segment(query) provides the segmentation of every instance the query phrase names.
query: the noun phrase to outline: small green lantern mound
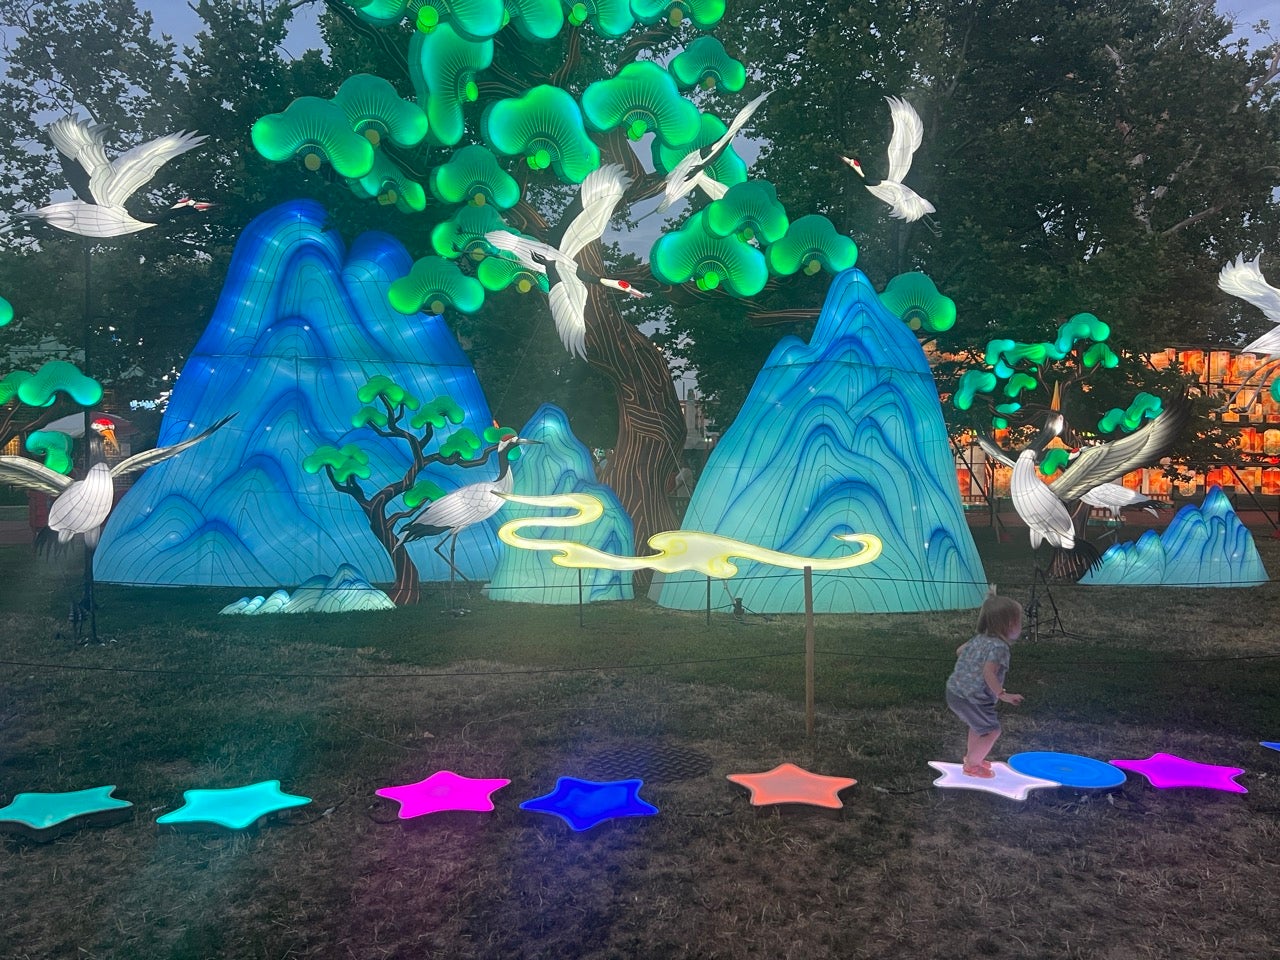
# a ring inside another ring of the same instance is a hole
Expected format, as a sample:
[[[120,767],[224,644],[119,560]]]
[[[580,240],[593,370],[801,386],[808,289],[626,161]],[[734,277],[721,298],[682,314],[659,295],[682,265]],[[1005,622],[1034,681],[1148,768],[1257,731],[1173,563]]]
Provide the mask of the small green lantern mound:
[[[484,138],[498,154],[506,156],[523,156],[531,170],[551,169],[562,182],[578,184],[600,165],[600,150],[587,134],[581,112],[572,96],[560,88],[542,85],[532,88],[520,97],[502,100],[490,106],[482,117],[482,130]]]
[[[52,405],[58,392],[63,392],[80,406],[92,406],[102,399],[103,389],[97,381],[84,375],[75,365],[65,361],[49,361],[41,366],[35,374],[21,380],[17,386],[16,395],[19,401],[30,406],[43,407]]]
[[[597,32],[606,37],[617,38],[624,36],[636,23],[636,19],[627,0],[581,0],[572,4],[568,17],[571,26],[579,27],[589,22]]]
[[[261,155],[272,162],[284,162],[297,157],[309,171],[317,171],[326,163],[342,178],[358,180],[369,173],[374,163],[374,148],[370,140],[352,130],[342,109],[332,102],[315,97],[307,96],[296,99],[282,112],[264,116],[255,122],[251,130],[252,143]]]
[[[785,208],[778,200],[775,186],[767,181],[751,181],[732,186],[723,197],[712,202],[706,209],[705,226],[708,232],[717,237],[736,235],[747,241],[754,239],[763,245],[772,244],[784,236],[789,226]]]
[[[410,42],[408,61],[410,77],[419,103],[423,105],[428,118],[427,141],[439,145],[453,145],[460,142],[465,132],[464,105],[478,100],[479,94],[477,75],[492,64],[494,45],[492,39],[476,40],[462,37],[448,24],[442,24],[429,33],[415,33]]]
[[[439,316],[449,305],[464,313],[473,313],[483,304],[484,289],[479,281],[462,273],[454,264],[440,257],[428,256],[415,262],[408,275],[393,282],[388,290],[388,298],[392,307],[400,313],[411,315],[422,311]]]
[[[686,90],[700,85],[705,89],[717,89],[732,93],[740,92],[745,84],[746,72],[744,65],[726,52],[720,40],[713,36],[708,35],[696,38],[674,57],[669,68],[672,75],[681,89]]]
[[[705,229],[705,211],[700,211],[688,219],[680,230],[663,236],[651,247],[650,260],[653,274],[662,283],[676,285],[692,281],[703,291],[722,287],[730,296],[749,297],[759,293],[769,278],[764,255],[755,247],[735,237],[722,238],[714,236]]]
[[[696,106],[681,96],[671,75],[656,63],[645,61],[628,64],[613,78],[589,84],[582,96],[582,112],[590,129],[603,132],[622,127],[630,139],[638,140],[651,131],[659,141],[669,146],[687,145],[699,135],[700,115]]]
[[[839,234],[832,223],[823,215],[810,214],[793,221],[782,238],[768,247],[766,257],[768,270],[776,276],[789,276],[801,271],[808,277],[824,270],[834,275],[850,268],[856,263],[858,252],[855,242],[849,237]]]
[[[398,96],[393,86],[384,78],[368,74],[357,74],[345,80],[333,98],[333,103],[342,110],[353,131],[363,136],[376,146],[384,139],[405,148],[419,144],[427,134],[428,122],[426,114],[415,104],[404,100]]]
[[[644,0],[632,0],[631,7],[636,19],[646,25],[651,25],[665,19],[673,26],[677,26],[686,20],[691,20],[697,28],[705,30],[714,26],[723,18],[726,8],[725,0]]]
[[[452,204],[470,203],[479,206],[491,205],[499,209],[510,209],[519,202],[521,192],[518,184],[499,164],[492,152],[480,145],[468,145],[457,150],[447,162],[432,169],[429,185],[434,196],[443,203]]]
[[[912,330],[936,333],[948,330],[955,324],[957,315],[954,301],[939,292],[930,277],[920,272],[911,272],[898,275],[891,280],[880,295],[881,301],[889,311],[900,317]]]

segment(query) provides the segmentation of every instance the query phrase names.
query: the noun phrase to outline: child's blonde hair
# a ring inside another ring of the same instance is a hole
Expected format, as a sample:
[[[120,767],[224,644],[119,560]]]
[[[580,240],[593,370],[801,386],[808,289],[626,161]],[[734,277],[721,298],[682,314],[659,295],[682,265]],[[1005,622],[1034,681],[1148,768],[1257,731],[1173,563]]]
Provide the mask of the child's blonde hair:
[[[997,595],[992,585],[980,609],[977,625],[977,633],[1006,639],[1020,631],[1023,621],[1023,608],[1018,602],[1009,597]]]

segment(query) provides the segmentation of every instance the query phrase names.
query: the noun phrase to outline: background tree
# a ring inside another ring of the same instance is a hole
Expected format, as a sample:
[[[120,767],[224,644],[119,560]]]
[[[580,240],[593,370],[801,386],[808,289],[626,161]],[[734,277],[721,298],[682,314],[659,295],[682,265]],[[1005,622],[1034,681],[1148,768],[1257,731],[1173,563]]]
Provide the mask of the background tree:
[[[766,140],[756,167],[777,182],[784,202],[819,210],[860,243],[860,265],[878,287],[905,270],[923,269],[957,305],[960,321],[936,343],[976,364],[989,338],[1037,342],[1045,328],[1086,310],[1108,323],[1122,370],[1141,390],[1150,374],[1142,353],[1167,346],[1237,342],[1258,325],[1216,290],[1217,271],[1239,251],[1273,247],[1280,236],[1280,207],[1274,189],[1280,171],[1279,46],[1251,52],[1242,42],[1223,43],[1231,26],[1206,3],[1123,0],[1105,4],[1040,0],[973,0],[916,3],[876,0],[840,7],[800,5],[781,17],[769,6],[751,0],[731,6],[725,28],[774,94],[757,130]],[[922,114],[926,132],[907,182],[936,205],[941,235],[892,220],[838,156],[860,156],[872,177],[880,174],[890,135],[885,95],[906,96]],[[707,330],[680,329],[678,353],[699,369],[703,391],[732,397],[742,391],[721,359],[737,345]]]

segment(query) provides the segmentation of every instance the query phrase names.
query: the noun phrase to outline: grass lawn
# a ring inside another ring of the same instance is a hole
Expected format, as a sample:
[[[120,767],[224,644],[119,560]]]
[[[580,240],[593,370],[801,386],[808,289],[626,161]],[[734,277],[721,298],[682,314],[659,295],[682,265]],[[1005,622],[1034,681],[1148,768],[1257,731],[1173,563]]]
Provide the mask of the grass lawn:
[[[1273,958],[1280,954],[1280,755],[1257,742],[1280,739],[1279,587],[1212,590],[1052,587],[1066,631],[1016,644],[1007,687],[1027,696],[1021,708],[1002,707],[1006,730],[992,757],[1036,749],[1138,759],[1159,751],[1246,769],[1247,796],[1196,790],[1156,791],[1137,775],[1109,795],[1037,790],[1024,804],[985,794],[934,789],[928,759],[959,760],[964,731],[942,704],[942,685],[976,612],[817,618],[817,734],[805,737],[803,618],[674,613],[642,601],[574,609],[466,601],[468,616],[444,616],[445,592],[434,587],[420,607],[373,615],[217,617],[244,590],[99,588],[101,646],[81,647],[68,635],[67,606],[79,596],[79,561],[34,561],[25,548],[0,547],[0,805],[22,791],[69,791],[110,784],[136,808],[125,824],[75,831],[51,842],[2,841],[0,958],[615,958]],[[187,789],[236,786],[270,778],[316,801],[246,834],[177,833],[155,825]],[[600,779],[639,776],[659,816],[612,821],[583,834],[517,804],[550,791],[561,774]],[[509,777],[492,813],[442,813],[403,825],[377,787],[414,782],[442,768],[472,777]],[[857,778],[841,810],[754,807],[725,774],[769,769],[786,760],[822,774]],[[1025,540],[999,546],[977,531],[990,578],[1025,601],[1031,570]],[[1280,543],[1258,530],[1257,543],[1271,575],[1280,577]]]

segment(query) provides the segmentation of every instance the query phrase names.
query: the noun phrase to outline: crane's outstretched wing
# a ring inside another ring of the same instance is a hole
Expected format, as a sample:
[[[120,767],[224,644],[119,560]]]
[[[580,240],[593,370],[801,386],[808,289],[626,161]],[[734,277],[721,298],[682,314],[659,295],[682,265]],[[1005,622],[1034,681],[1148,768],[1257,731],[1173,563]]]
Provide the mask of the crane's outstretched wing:
[[[142,470],[178,454],[203,441],[225,425],[238,414],[231,413],[209,428],[192,438],[170,446],[148,450],[130,457],[115,465],[110,471],[112,478],[126,474]]]
[[[709,176],[704,171],[698,171],[691,180],[692,184],[703,191],[712,201],[720,199],[728,192],[728,187]]]
[[[1142,494],[1115,483],[1103,483],[1081,495],[1081,500],[1090,506],[1110,510],[1117,517],[1123,509],[1133,507],[1143,509],[1158,517],[1155,507],[1169,507],[1169,504],[1154,500]]]
[[[585,336],[586,332],[585,311],[588,294],[587,287],[577,275],[575,268],[569,267],[561,268],[558,264],[555,271],[559,279],[551,288],[549,294],[549,304],[557,332],[563,344],[570,354],[585,358]]]
[[[1268,356],[1280,356],[1280,326],[1278,326],[1240,349],[1240,353],[1249,353],[1262,354]]]
[[[576,257],[582,249],[602,236],[617,205],[631,182],[621,164],[606,164],[588,174],[581,184],[580,191],[582,210],[568,226],[561,240],[557,259],[566,260],[576,266]]]
[[[767,91],[756,98],[743,107],[729,124],[725,134],[713,144],[703,163],[710,163],[720,151],[728,145],[769,95]]]
[[[1246,263],[1241,253],[1235,261],[1224,266],[1219,275],[1218,285],[1224,292],[1242,299],[1259,308],[1269,320],[1280,324],[1280,290],[1266,282],[1260,270],[1260,257]],[[1280,354],[1280,326],[1240,349],[1242,353]]]
[[[866,190],[890,206],[890,216],[909,222],[916,221],[935,211],[934,206],[905,185],[891,180],[885,180],[878,183],[866,185]]]
[[[989,457],[1009,467],[1014,466],[1015,460],[1004,451],[990,436],[979,434],[976,438],[979,445],[987,455]]]
[[[121,155],[104,170],[97,170],[90,176],[90,189],[101,204],[124,206],[128,198],[149,181],[166,162],[202,144],[208,137],[182,131],[166,135],[135,147]]]
[[[1104,444],[1082,448],[1061,474],[1049,487],[1063,501],[1073,501],[1100,484],[1113,481],[1134,469],[1152,465],[1167,455],[1191,418],[1193,403],[1184,395],[1180,395],[1170,402],[1160,414],[1146,425],[1133,433]]]
[[[106,202],[94,195],[91,184],[95,174],[109,169],[110,164],[105,154],[103,138],[107,130],[103,127],[69,117],[64,117],[50,125],[47,132],[53,144],[61,156],[64,174],[78,197],[86,203]]]
[[[695,149],[686,154],[669,172],[664,182],[663,197],[656,209],[656,212],[663,212],[690,192],[694,186],[694,173],[704,162],[700,151]]]
[[[889,170],[887,180],[901,182],[909,171],[914,153],[922,143],[923,135],[923,124],[918,114],[910,103],[900,98],[886,97],[893,124],[893,131],[888,149]]]
[[[60,493],[73,483],[72,478],[56,472],[33,460],[24,457],[0,456],[0,481],[56,495]]]
[[[657,208],[657,212],[663,212],[698,186],[713,199],[719,199],[727,190],[715,180],[701,173],[701,168],[712,161],[733,139],[769,94],[766,92],[756,98],[741,109],[728,126],[725,134],[708,148],[691,150],[668,173],[664,186],[664,196]],[[713,192],[714,188],[707,188],[708,182],[722,188],[718,194]]]
[[[493,230],[485,234],[486,241],[495,247],[514,253],[521,264],[527,268],[540,273],[546,273],[546,263],[564,259],[559,251],[549,245],[533,239],[519,236],[507,230]]]

